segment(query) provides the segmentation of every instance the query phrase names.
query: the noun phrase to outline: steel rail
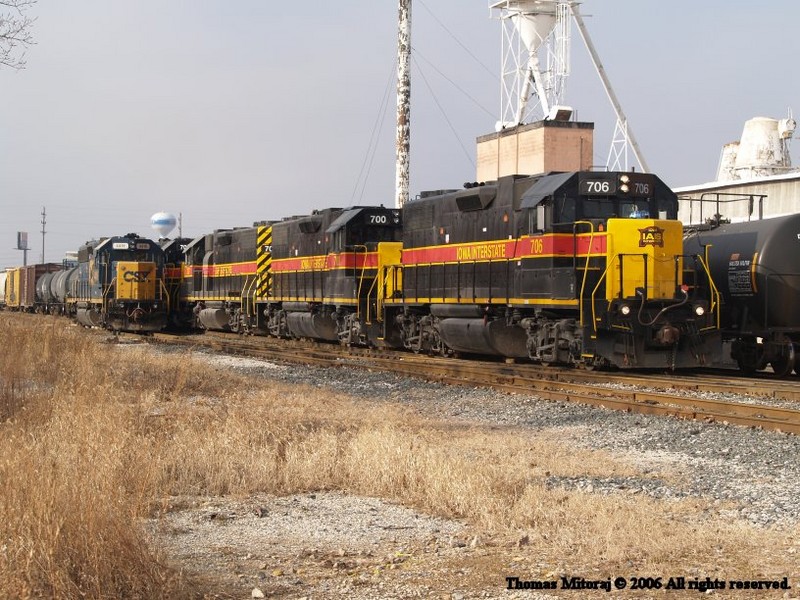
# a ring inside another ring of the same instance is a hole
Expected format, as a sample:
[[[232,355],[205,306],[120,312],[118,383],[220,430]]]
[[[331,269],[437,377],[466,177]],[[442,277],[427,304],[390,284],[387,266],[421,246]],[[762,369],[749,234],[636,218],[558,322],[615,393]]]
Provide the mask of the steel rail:
[[[526,365],[435,357],[398,352],[386,356],[383,351],[342,347],[335,345],[207,333],[202,335],[180,336],[156,334],[150,338],[158,342],[209,348],[216,351],[244,355],[282,362],[288,362],[330,367],[343,366],[385,371],[450,384],[486,387],[513,394],[529,394],[546,400],[581,403],[617,410],[761,428],[800,435],[800,409],[690,396],[687,392],[721,391],[727,393],[747,394],[751,388],[761,397],[778,398],[774,380],[760,380],[743,388],[741,378],[734,378],[727,384],[716,375],[707,384],[700,375],[681,381],[659,374],[652,376],[641,374],[591,372]],[[798,386],[787,385],[781,397],[789,392],[800,393]],[[601,384],[625,384],[625,388],[602,387]],[[631,386],[654,388],[664,391],[639,390]]]

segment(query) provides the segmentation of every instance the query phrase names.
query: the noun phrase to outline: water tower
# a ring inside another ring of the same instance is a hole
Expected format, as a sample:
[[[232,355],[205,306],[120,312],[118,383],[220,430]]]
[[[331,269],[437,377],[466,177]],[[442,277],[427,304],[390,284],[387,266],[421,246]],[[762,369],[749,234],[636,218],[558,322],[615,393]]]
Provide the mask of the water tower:
[[[165,212],[157,212],[151,218],[151,228],[159,234],[159,239],[165,239],[170,232],[177,226],[177,219],[173,214]]]

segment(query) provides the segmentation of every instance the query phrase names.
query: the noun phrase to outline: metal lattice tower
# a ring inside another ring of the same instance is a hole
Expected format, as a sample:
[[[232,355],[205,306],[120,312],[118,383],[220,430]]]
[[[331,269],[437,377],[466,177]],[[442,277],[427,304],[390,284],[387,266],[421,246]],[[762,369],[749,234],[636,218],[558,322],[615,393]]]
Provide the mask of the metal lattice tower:
[[[500,19],[502,24],[502,75],[500,120],[495,128],[499,130],[529,122],[553,118],[565,96],[566,80],[570,73],[571,22],[574,20],[616,116],[616,125],[606,165],[609,170],[628,170],[629,147],[643,171],[649,170],[591,39],[579,10],[579,2],[572,0],[490,0],[490,11]]]
[[[569,2],[565,0],[495,0],[490,3],[490,10],[497,14],[502,24],[502,79],[500,120],[496,128],[512,127],[526,122],[547,119],[554,108],[560,104],[565,93],[566,81],[570,71],[570,13]]]

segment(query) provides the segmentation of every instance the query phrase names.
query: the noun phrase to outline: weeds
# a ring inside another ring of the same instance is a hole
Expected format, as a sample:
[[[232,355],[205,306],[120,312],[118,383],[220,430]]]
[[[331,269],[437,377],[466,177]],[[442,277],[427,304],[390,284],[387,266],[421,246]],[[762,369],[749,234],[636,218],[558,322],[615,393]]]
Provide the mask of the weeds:
[[[759,562],[765,538],[740,525],[702,520],[702,502],[667,504],[631,496],[603,496],[547,488],[545,475],[633,475],[636,471],[603,453],[577,450],[542,434],[483,430],[424,420],[392,406],[366,406],[349,399],[222,371],[184,353],[161,354],[144,345],[120,347],[56,319],[0,314],[0,532],[0,595],[7,597],[112,598],[176,598],[200,596],[200,591],[162,557],[141,528],[142,517],[158,515],[168,496],[278,494],[330,489],[391,499],[441,516],[462,518],[489,532],[535,531],[534,550],[555,560],[568,555],[579,564],[629,565],[632,556],[639,567],[664,571],[688,563],[712,573],[726,564],[751,576],[768,568]]]

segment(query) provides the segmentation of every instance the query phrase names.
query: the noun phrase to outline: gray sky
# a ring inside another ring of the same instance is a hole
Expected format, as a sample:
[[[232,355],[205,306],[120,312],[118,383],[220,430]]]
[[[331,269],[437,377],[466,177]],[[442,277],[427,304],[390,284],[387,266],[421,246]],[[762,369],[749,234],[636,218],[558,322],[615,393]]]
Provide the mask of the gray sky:
[[[396,65],[396,0],[349,0],[292,3],[261,0],[40,0],[33,10],[36,45],[29,49],[25,71],[0,70],[0,266],[22,264],[22,252],[14,250],[17,231],[29,231],[29,263],[41,261],[41,207],[47,208],[46,260],[55,261],[90,238],[134,232],[151,237],[150,215],[163,210],[183,215],[183,234],[192,237],[219,228],[248,225],[329,206],[394,203],[394,83],[382,118],[384,99]],[[650,167],[672,187],[713,180],[722,144],[738,139],[745,120],[756,116],[784,117],[791,105],[800,114],[800,80],[795,71],[800,50],[800,3],[795,0],[672,0],[586,0],[581,8],[593,39]],[[413,0],[413,31],[411,192],[458,186],[475,178],[475,137],[492,132],[499,117],[500,23],[490,19],[487,0]],[[605,164],[614,124],[613,113],[574,28],[571,71],[566,101],[577,109],[579,120],[595,122],[595,164]]]

